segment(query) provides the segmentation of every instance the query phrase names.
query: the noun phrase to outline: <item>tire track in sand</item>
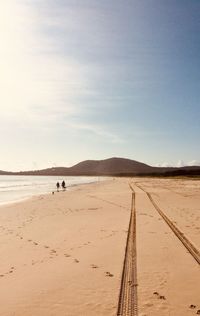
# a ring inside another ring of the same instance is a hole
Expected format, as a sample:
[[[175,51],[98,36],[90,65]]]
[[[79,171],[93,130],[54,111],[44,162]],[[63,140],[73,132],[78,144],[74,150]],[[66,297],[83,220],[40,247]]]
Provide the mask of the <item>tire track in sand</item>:
[[[127,238],[123,268],[121,282],[120,290],[119,299],[118,303],[117,316],[138,316],[137,295],[137,276],[136,253],[136,222],[135,199],[135,193],[131,185],[129,185],[131,189],[132,193],[132,198],[131,213]]]
[[[157,211],[171,229],[174,233],[179,239],[193,257],[196,261],[199,265],[200,263],[200,252],[191,242],[177,226],[171,221],[159,207],[156,203],[152,197],[152,195],[137,183],[135,183],[136,186],[144,192],[145,192],[151,202]]]

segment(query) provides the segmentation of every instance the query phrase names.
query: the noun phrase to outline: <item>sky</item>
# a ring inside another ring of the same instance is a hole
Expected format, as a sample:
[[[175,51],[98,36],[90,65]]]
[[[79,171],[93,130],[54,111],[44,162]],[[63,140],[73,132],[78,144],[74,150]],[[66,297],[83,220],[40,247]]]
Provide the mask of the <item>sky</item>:
[[[200,164],[200,33],[200,0],[194,0],[37,0],[1,0],[0,5],[0,170],[16,171],[21,170],[40,169],[55,166],[71,166],[85,159],[104,159],[112,157],[124,157],[156,166],[176,166]]]

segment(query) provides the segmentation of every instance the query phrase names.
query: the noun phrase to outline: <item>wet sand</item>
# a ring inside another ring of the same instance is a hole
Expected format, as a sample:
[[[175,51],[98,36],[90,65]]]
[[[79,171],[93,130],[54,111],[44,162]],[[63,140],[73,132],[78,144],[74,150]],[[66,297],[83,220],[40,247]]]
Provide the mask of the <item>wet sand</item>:
[[[200,282],[199,265],[155,209],[145,192],[138,187],[137,183],[150,193],[157,203],[167,215],[198,249],[200,248],[200,181],[168,179],[129,179],[121,178],[77,187],[70,191],[56,193],[52,195],[42,195],[20,203],[0,207],[0,251],[1,255],[0,270],[0,315],[5,316],[58,316],[69,316],[82,315],[86,316],[111,315],[116,315],[131,208],[131,191],[129,185],[130,181],[135,191],[137,255],[138,315],[158,316],[167,315],[175,316],[184,315],[195,315],[200,306]],[[195,309],[189,306],[195,304]]]

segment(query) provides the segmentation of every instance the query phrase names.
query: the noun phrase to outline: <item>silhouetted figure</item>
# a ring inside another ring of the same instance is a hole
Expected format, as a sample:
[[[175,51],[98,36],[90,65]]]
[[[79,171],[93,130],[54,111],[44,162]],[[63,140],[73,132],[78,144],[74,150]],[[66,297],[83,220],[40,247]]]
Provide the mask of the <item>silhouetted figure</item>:
[[[65,181],[63,179],[62,183],[62,187],[64,191],[66,188]]]
[[[59,192],[60,185],[58,181],[57,184],[56,182],[57,192]]]

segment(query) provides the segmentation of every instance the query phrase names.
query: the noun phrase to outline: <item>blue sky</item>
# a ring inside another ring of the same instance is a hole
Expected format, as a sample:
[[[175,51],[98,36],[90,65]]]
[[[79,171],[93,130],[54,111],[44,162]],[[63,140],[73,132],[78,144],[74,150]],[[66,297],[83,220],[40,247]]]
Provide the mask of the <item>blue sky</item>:
[[[199,138],[200,134],[200,18],[200,2],[193,0],[140,0],[134,1],[106,0],[2,0],[0,6],[0,33],[1,39],[0,62],[1,66],[0,83],[1,92],[0,97],[0,137],[1,143],[0,170],[22,170],[43,168],[53,166],[69,166],[86,159],[103,159],[115,156],[128,158],[144,162],[151,165],[169,165],[198,164],[200,160]]]

